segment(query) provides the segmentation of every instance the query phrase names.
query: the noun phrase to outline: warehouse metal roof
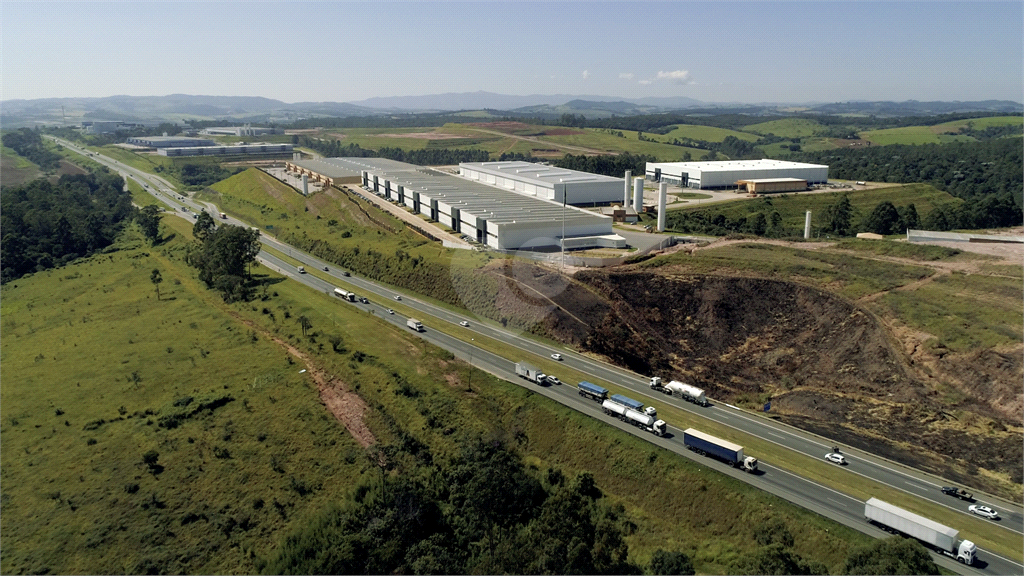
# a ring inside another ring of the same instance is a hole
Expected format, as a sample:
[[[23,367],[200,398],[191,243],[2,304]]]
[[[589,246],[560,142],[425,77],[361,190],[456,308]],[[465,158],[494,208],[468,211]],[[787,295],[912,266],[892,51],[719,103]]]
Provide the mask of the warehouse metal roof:
[[[664,170],[667,166],[682,171],[700,171],[704,172],[776,169],[784,169],[829,168],[824,165],[765,159],[753,160],[708,161],[694,162],[681,162],[649,163],[648,166],[655,166]]]
[[[486,219],[490,224],[537,222],[546,223],[561,221],[563,217],[563,206],[559,203],[519,194],[431,169],[380,158],[333,158],[328,160],[336,166],[368,171],[382,180],[388,180],[408,191],[415,191],[472,215]],[[609,217],[568,206],[564,208],[564,217],[567,225],[578,224],[596,220],[610,220]]]
[[[571,183],[575,184],[593,182],[622,182],[622,178],[618,178],[522,161],[499,161],[495,162],[460,163],[460,168],[465,168],[545,187],[551,188],[557,183]]]
[[[329,178],[348,178],[361,176],[361,171],[367,168],[354,168],[346,164],[335,162],[337,160],[343,160],[338,158],[323,158],[317,159],[293,160],[291,163],[302,168],[306,169]]]

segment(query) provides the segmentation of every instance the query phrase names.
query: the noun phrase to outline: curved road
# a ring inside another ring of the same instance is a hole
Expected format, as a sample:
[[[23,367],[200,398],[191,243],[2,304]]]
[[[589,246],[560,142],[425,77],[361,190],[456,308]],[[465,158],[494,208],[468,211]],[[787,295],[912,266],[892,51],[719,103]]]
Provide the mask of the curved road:
[[[727,404],[716,404],[703,408],[651,390],[646,377],[592,359],[563,348],[538,342],[462,314],[402,294],[404,305],[415,310],[427,326],[421,337],[456,354],[474,365],[504,379],[526,386],[541,394],[670,450],[873,536],[884,537],[885,533],[864,521],[862,501],[760,461],[760,474],[748,475],[713,459],[697,456],[683,446],[681,431],[670,426],[668,436],[659,438],[605,415],[597,402],[579,397],[574,386],[539,387],[516,377],[513,362],[429,327],[432,321],[456,323],[465,320],[470,322],[470,331],[504,342],[525,352],[546,356],[558,352],[573,368],[630,389],[631,395],[648,397],[700,415],[814,458],[820,458],[833,446],[830,441],[765,418],[753,416]],[[388,303],[399,292],[371,281],[354,276],[342,277],[334,264],[317,259],[271,237],[261,235],[261,241],[307,266],[321,270],[326,266],[330,268],[331,284],[310,274],[298,274],[293,265],[263,251],[259,257],[261,263],[319,291],[332,294],[334,287],[346,285],[371,299],[369,305],[339,301],[339,305],[352,305],[373,310],[378,317],[404,328],[406,318],[397,314],[389,315],[377,301]],[[968,505],[939,492],[940,480],[922,472],[864,453],[845,450],[849,465],[843,469],[966,514]],[[205,209],[202,205],[178,196],[167,181],[83,149],[72,143],[60,140],[61,144],[146,185],[146,190],[175,209],[179,216],[194,219],[194,215],[179,211],[182,205],[194,211]],[[979,548],[979,561],[972,567],[966,567],[944,556],[933,554],[938,563],[960,573],[1023,574],[1024,566],[1016,559],[1008,559]],[[1024,513],[1019,506],[1003,500],[978,498],[978,502],[991,505],[1002,513],[1001,528],[1024,534]],[[244,226],[249,224],[230,218],[226,222]]]

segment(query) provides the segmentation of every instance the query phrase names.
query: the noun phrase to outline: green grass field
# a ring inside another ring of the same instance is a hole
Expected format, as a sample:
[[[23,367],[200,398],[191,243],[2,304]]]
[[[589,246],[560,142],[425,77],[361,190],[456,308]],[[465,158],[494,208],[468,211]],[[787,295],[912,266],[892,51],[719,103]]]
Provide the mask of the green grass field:
[[[932,126],[910,126],[897,128],[867,131],[860,133],[861,138],[869,141],[876,145],[905,144],[917,145],[924,144],[976,141],[972,137],[964,135],[950,135],[936,132]]]
[[[667,140],[688,138],[710,142],[721,142],[728,136],[733,136],[739,139],[752,142],[757,140],[761,137],[756,134],[708,126],[680,124],[676,126],[673,130],[664,135],[648,134],[649,136]]]
[[[789,138],[803,138],[813,136],[825,127],[820,124],[812,120],[797,118],[788,118],[786,119],[776,120],[744,126],[744,130],[761,135],[773,134],[780,137]]]
[[[43,173],[38,166],[18,154],[13,150],[4,146],[0,146],[0,185],[5,186],[16,186],[30,181],[43,175]]]

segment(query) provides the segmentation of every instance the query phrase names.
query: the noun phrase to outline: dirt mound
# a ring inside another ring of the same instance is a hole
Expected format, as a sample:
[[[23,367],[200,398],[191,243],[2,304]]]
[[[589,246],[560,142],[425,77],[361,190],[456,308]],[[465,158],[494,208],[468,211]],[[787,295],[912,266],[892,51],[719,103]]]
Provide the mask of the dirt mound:
[[[749,392],[760,394],[808,386],[904,401],[920,398],[924,388],[910,380],[881,327],[871,315],[840,298],[803,285],[764,279],[704,276],[670,277],[641,272],[610,274],[583,272],[576,277],[607,295],[614,303],[614,313],[587,338],[587,347],[641,372],[691,380],[715,394]]]

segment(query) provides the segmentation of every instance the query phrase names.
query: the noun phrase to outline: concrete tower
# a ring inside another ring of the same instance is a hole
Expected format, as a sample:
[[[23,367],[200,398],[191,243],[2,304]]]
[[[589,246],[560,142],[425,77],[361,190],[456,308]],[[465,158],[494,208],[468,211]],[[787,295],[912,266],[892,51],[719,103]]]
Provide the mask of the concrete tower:
[[[634,209],[638,215],[642,212],[643,206],[643,188],[644,178],[640,177],[634,178],[633,197],[633,205]]]
[[[805,217],[804,236],[805,240],[810,238],[811,222],[811,211],[806,211]]]
[[[308,196],[308,175],[304,173],[303,175],[302,173],[302,191],[304,195]]]
[[[658,204],[658,211],[657,232],[664,232],[666,227],[666,215],[667,193],[667,183],[661,181],[660,186]]]
[[[631,174],[631,170],[625,171],[624,186],[624,193],[623,208],[627,207],[630,203],[630,196]]]

